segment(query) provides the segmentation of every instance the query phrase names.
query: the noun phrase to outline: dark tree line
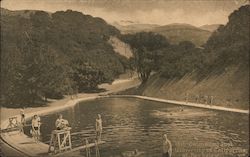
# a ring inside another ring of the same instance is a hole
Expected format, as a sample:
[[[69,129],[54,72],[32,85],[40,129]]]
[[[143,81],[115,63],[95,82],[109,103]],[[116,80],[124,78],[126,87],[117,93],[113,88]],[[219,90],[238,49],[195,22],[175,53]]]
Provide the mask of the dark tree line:
[[[6,14],[1,16],[1,105],[16,106],[34,105],[42,103],[48,98],[61,98],[66,94],[72,94],[76,92],[85,92],[92,89],[97,88],[98,84],[113,81],[119,74],[123,73],[128,64],[128,60],[114,52],[112,47],[108,43],[109,37],[113,35],[119,35],[119,31],[112,26],[108,25],[105,21],[99,18],[94,18],[88,15],[77,12],[69,10],[65,12],[62,11],[51,14],[41,11],[32,12],[29,17],[25,17],[17,15],[14,16]]]
[[[181,42],[177,45],[173,45],[169,43],[167,39],[161,35],[150,32],[140,32],[140,33],[124,35],[120,38],[126,42],[130,44],[133,50],[134,54],[134,60],[135,64],[134,65],[138,73],[139,78],[142,80],[142,84],[146,82],[152,72],[160,72],[162,76],[167,78],[182,77],[187,73],[192,71],[196,67],[200,65],[201,59],[201,48],[196,48],[194,44],[188,41]]]

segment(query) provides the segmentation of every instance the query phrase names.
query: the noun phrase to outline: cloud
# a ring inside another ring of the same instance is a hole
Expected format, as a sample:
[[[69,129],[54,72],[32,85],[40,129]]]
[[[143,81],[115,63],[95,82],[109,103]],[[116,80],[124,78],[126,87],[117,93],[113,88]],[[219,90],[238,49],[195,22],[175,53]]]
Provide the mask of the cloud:
[[[238,8],[241,4],[237,4],[232,0],[224,0],[216,1],[206,0],[202,1],[188,0],[157,0],[159,1],[153,0],[117,0],[102,0],[104,1],[96,0],[2,0],[2,7],[13,10],[29,9],[32,10],[42,10],[52,12],[70,9],[83,12],[85,14],[89,14],[96,17],[100,17],[106,20],[107,22],[112,23],[116,21],[118,22],[124,20],[133,21],[137,23],[146,23],[164,25],[172,23],[186,23],[198,26],[208,24],[224,24],[227,22],[229,14],[234,10]]]
[[[118,21],[118,22],[124,20],[129,21],[133,21],[137,23],[142,23],[155,24],[164,25],[174,23],[186,23],[191,24],[197,26],[199,26],[207,24],[225,24],[228,20],[228,15],[229,15],[226,11],[220,10],[212,12],[207,12],[203,14],[198,15],[195,13],[186,13],[184,10],[180,9],[176,9],[173,11],[169,12],[162,9],[154,9],[150,11],[140,10],[128,13],[112,11],[107,11],[103,9],[99,8],[94,9],[96,10],[86,10],[84,11],[94,16],[100,17],[104,18],[107,22],[112,23]]]

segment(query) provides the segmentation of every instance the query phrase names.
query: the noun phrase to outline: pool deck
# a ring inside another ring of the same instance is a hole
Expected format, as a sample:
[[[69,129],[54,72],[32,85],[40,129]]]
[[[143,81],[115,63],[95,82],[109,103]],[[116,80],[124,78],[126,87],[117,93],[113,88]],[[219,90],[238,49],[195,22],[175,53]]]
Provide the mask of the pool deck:
[[[58,104],[56,105],[50,105],[46,107],[37,108],[34,110],[32,110],[28,113],[26,115],[27,118],[31,118],[34,114],[36,114],[40,116],[55,112],[55,111],[59,111],[69,107],[74,107],[74,105],[82,101],[88,100],[92,100],[97,98],[110,97],[126,97],[137,98],[147,100],[173,104],[189,106],[203,108],[233,112],[248,114],[249,114],[249,110],[244,110],[217,106],[213,106],[205,104],[187,103],[183,101],[166,100],[164,99],[135,95],[109,95],[109,94],[124,90],[124,84],[128,89],[136,85],[134,84],[129,84],[128,86],[128,81],[122,81],[121,83],[117,83],[116,85],[117,87],[106,92],[90,94],[79,94],[77,98],[73,99],[68,99],[60,100],[57,102],[53,102]],[[16,132],[6,133],[1,133],[1,137],[3,141],[9,144],[14,149],[18,150],[18,152],[23,154],[23,156],[44,156],[44,157],[48,156],[48,151],[49,145],[39,142],[40,143],[35,143],[33,139],[27,136],[28,135],[20,134],[17,130]],[[1,119],[1,128],[6,128],[7,124],[8,126],[8,121],[6,117],[3,121]]]
[[[11,145],[15,147],[15,149],[21,150],[21,151],[24,155],[25,156],[46,156],[46,154],[44,153],[48,152],[49,145],[42,143],[41,142],[37,143],[31,138],[30,138],[26,135],[18,133],[20,132],[18,131],[15,132],[2,134],[2,138],[5,139],[7,138],[6,142]]]

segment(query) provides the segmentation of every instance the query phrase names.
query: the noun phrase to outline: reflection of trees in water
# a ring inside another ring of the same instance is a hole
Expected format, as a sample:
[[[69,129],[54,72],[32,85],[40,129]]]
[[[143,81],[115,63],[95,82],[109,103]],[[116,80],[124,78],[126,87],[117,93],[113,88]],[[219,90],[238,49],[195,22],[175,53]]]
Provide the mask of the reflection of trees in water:
[[[237,149],[243,152],[247,145],[248,129],[246,123],[248,122],[245,115],[227,112],[205,110],[203,109],[186,107],[183,112],[194,113],[203,113],[205,116],[185,116],[183,113],[183,117],[166,117],[164,118],[153,115],[154,111],[167,112],[178,112],[178,106],[174,105],[137,99],[117,98],[106,98],[92,101],[83,102],[81,105],[77,105],[73,108],[68,109],[62,112],[65,119],[68,119],[72,126],[72,132],[84,132],[84,134],[76,135],[72,138],[78,146],[82,138],[94,135],[94,125],[97,114],[101,114],[103,121],[103,138],[107,143],[102,148],[102,155],[108,156],[118,154],[124,151],[138,149],[144,152],[150,156],[156,155],[160,155],[162,144],[162,133],[167,133],[169,138],[172,142],[175,156],[184,156],[186,151],[199,155],[206,152],[208,147],[209,148],[215,149],[212,154],[216,155],[217,152],[215,148],[221,149],[226,148],[225,143],[232,143],[231,149]],[[42,117],[43,122],[54,126],[54,121],[56,118],[56,113],[45,118]],[[51,126],[46,130],[49,131]]]

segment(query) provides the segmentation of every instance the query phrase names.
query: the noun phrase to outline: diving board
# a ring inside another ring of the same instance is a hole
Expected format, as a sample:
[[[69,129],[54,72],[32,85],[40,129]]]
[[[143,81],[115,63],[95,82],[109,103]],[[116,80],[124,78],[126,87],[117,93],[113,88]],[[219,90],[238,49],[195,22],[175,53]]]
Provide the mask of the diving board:
[[[95,147],[98,145],[106,143],[105,141],[99,141],[95,143],[91,143],[81,146],[77,147],[67,151],[63,152],[53,155],[54,156],[63,156],[61,155],[65,156],[63,155],[67,156],[67,154],[70,155],[67,153],[72,153],[78,151],[85,151],[87,147],[88,148]]]

